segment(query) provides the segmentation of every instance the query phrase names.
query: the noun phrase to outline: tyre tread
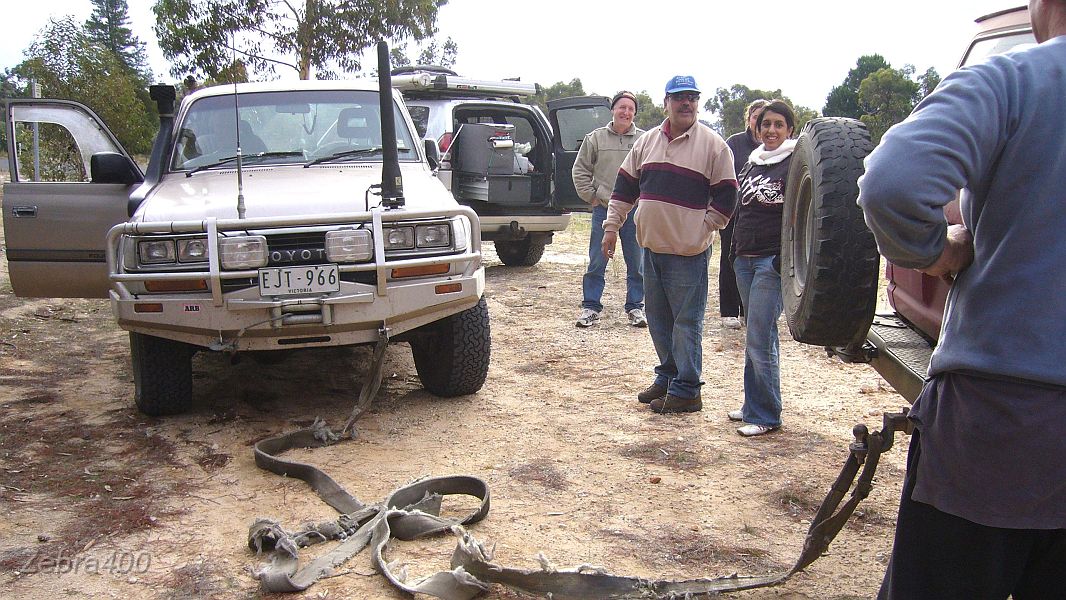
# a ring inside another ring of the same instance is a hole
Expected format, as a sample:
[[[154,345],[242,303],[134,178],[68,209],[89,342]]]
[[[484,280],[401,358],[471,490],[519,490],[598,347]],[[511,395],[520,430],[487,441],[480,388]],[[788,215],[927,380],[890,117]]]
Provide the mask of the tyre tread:
[[[527,237],[521,240],[511,241],[496,241],[494,245],[499,259],[507,266],[532,266],[538,263],[541,259],[545,250],[546,242],[542,240],[535,241]]]
[[[811,120],[804,129],[793,160],[807,161],[812,181],[811,199],[815,223],[813,240],[808,240],[810,257],[805,285],[801,286],[794,279],[792,268],[794,259],[787,225],[782,234],[784,306],[789,329],[795,339],[804,343],[827,346],[843,346],[863,340],[868,330],[876,307],[879,269],[879,256],[876,243],[856,202],[858,192],[857,181],[864,171],[862,160],[874,147],[864,124],[856,120],[830,117]],[[796,190],[790,186],[786,198],[786,219],[794,220]],[[802,287],[798,295],[789,292],[796,287]]]
[[[482,297],[476,305],[430,326],[430,331],[410,342],[416,369],[425,389],[436,396],[453,397],[471,394],[480,390],[486,381],[491,354],[491,337],[489,315],[486,300]]]
[[[130,332],[131,357],[135,387],[135,403],[140,412],[149,416],[162,416],[179,414],[189,411],[192,399],[192,375],[191,360],[195,350],[189,345],[178,341]]]

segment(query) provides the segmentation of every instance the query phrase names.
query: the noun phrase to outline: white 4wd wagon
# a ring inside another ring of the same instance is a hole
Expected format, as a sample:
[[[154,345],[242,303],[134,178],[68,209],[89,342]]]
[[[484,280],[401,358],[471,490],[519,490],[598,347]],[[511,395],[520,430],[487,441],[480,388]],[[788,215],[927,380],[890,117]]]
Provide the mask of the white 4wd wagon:
[[[383,92],[370,81],[276,82],[207,88],[185,97],[175,115],[173,87],[154,86],[151,93],[160,107],[161,125],[144,175],[97,116],[82,104],[59,100],[13,100],[8,103],[10,182],[4,186],[3,213],[10,277],[16,295],[39,297],[109,297],[118,324],[129,332],[138,408],[151,416],[186,411],[191,400],[191,358],[196,351],[264,351],[375,343],[390,339],[410,342],[418,373],[426,390],[443,397],[475,392],[484,384],[489,362],[489,327],[477,214],[456,202],[433,173],[429,163],[436,146],[421,143],[399,96],[384,79]]]
[[[572,169],[580,144],[587,133],[610,122],[609,99],[597,95],[549,101],[547,117],[537,106],[521,102],[538,92],[535,84],[512,81],[489,81],[460,77],[446,68],[421,65],[394,69],[393,85],[402,92],[420,135],[436,142],[445,157],[437,173],[459,203],[473,208],[481,219],[483,240],[492,241],[503,264],[513,266],[536,265],[555,232],[567,229],[572,211],[588,211],[592,208],[578,197],[572,181]]]

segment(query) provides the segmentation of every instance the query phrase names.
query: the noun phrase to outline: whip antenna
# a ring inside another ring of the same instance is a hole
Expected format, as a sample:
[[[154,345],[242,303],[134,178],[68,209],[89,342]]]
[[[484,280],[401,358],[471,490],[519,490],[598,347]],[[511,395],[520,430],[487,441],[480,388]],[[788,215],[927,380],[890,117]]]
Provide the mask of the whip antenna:
[[[235,32],[231,32],[231,42],[232,68],[231,75],[233,80],[234,94],[235,135],[236,143],[237,167],[237,211],[239,219],[244,219],[246,210],[243,189],[242,163],[243,155],[241,148],[240,137],[240,122],[237,85],[236,76],[236,51]]]

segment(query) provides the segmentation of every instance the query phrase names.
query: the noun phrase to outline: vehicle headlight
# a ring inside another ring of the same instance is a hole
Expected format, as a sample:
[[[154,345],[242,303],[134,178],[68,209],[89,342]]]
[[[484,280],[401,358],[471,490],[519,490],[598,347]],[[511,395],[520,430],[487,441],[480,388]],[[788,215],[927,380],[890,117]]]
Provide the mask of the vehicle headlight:
[[[454,245],[455,249],[461,251],[466,249],[468,245],[468,227],[466,219],[462,218],[456,218],[451,221],[454,238]]]
[[[138,259],[141,264],[155,264],[174,263],[176,260],[176,256],[174,240],[170,239],[160,239],[158,240],[148,240],[138,242]]]
[[[415,228],[416,245],[420,248],[432,248],[449,247],[451,244],[451,226],[447,222],[442,224],[422,225]]]
[[[179,239],[177,243],[177,251],[178,261],[183,263],[196,262],[206,262],[208,257],[208,246],[206,237],[201,238]]]
[[[336,230],[326,232],[325,241],[326,257],[332,262],[364,262],[370,260],[373,256],[373,246],[371,232],[363,229],[355,230]]]
[[[385,240],[384,246],[386,250],[393,250],[414,249],[415,245],[415,236],[414,227],[397,227],[384,230]]]
[[[268,262],[268,251],[266,238],[262,236],[241,236],[220,239],[219,244],[220,263],[223,269],[232,270],[255,268],[266,266]]]

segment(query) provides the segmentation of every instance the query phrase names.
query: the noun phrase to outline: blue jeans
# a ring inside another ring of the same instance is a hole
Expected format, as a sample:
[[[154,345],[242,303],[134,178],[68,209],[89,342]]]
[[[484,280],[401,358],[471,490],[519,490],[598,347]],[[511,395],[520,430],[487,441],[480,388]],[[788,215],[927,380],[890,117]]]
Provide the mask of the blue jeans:
[[[771,427],[780,427],[782,403],[780,388],[779,343],[777,322],[782,310],[782,298],[780,274],[773,266],[775,256],[755,257],[737,256],[734,262],[734,269],[743,304],[746,321],[746,343],[745,352],[743,420],[747,423]]]
[[[648,327],[660,364],[655,369],[655,384],[666,388],[669,394],[679,398],[688,399],[697,397],[700,393],[702,364],[702,331],[708,291],[708,263],[711,252],[710,248],[695,257],[663,254],[644,249],[644,262]]]
[[[598,312],[603,310],[601,299],[605,286],[605,272],[608,260],[603,254],[601,246],[604,233],[603,224],[607,215],[607,208],[599,204],[592,210],[591,231],[589,247],[589,264],[582,283],[583,293],[582,307],[592,309]],[[644,307],[644,285],[642,263],[642,249],[637,243],[635,226],[631,214],[619,231],[623,255],[627,271],[627,289],[625,307],[627,311]]]

